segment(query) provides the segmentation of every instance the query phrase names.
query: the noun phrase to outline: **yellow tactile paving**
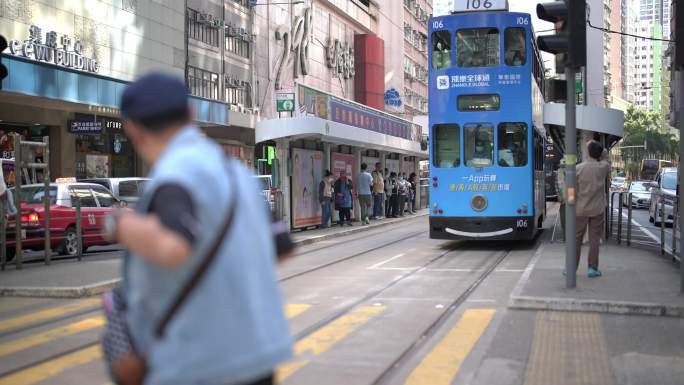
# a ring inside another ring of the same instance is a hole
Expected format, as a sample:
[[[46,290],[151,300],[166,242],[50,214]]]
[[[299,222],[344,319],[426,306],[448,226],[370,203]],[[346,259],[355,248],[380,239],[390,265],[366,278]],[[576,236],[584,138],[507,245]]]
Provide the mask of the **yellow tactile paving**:
[[[96,309],[101,303],[101,298],[90,298],[66,305],[50,308],[1,321],[0,322],[0,332],[2,332],[20,327],[30,326],[30,325],[55,318],[91,308]]]
[[[104,317],[93,317],[52,329],[0,344],[0,357],[6,356],[11,354],[59,339],[77,334],[84,331],[100,327],[104,325],[105,321]]]
[[[495,309],[470,309],[465,311],[460,320],[449,332],[425,357],[409,376],[406,381],[405,385],[450,385],[458,373],[462,364],[488,326],[495,313]]]
[[[538,312],[536,319],[532,348],[526,369],[524,385],[588,385],[592,384],[611,385],[616,384],[612,373],[599,314],[564,312]]]
[[[5,377],[0,378],[0,385],[33,385],[59,374],[71,368],[85,364],[101,358],[102,354],[99,344],[86,348],[82,349],[53,360],[20,371]]]
[[[308,364],[312,358],[327,351],[344,338],[385,310],[385,306],[367,306],[356,308],[346,315],[339,318],[295,344],[294,351],[296,358],[292,361],[279,367],[276,375],[278,384],[283,381],[300,369]]]

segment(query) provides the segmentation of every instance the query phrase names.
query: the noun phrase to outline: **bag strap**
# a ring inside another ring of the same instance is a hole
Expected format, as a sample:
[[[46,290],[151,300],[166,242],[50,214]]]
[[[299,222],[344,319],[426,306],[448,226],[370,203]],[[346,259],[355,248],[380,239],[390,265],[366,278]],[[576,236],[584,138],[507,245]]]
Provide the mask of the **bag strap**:
[[[157,338],[163,337],[165,330],[172,319],[202,279],[207,271],[209,267],[216,258],[219,250],[230,231],[235,218],[238,191],[236,182],[228,185],[235,186],[235,190],[231,195],[231,199],[228,208],[226,219],[219,231],[217,236],[200,264],[190,278],[181,289],[176,298],[155,329],[155,334]],[[229,179],[232,179],[232,173],[228,171]]]

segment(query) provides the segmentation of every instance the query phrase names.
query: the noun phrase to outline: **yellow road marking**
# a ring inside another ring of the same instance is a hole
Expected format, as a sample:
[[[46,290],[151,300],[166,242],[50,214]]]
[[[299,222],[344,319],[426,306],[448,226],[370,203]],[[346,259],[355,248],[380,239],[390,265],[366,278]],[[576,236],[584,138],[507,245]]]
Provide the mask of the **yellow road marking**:
[[[465,311],[461,318],[451,331],[440,341],[412,372],[405,383],[407,385],[450,385],[457,374],[463,362],[486,329],[495,313],[495,309],[470,309]]]
[[[67,305],[48,309],[5,320],[0,322],[0,332],[15,328],[29,325],[53,318],[72,313],[92,307],[102,304],[100,298],[94,298],[92,299],[88,299]]]
[[[74,335],[87,330],[102,326],[104,325],[105,321],[104,317],[99,316],[82,320],[74,323],[69,324],[56,328],[1,344],[0,345],[0,357],[6,356],[41,344],[47,343],[56,339]]]
[[[312,358],[325,352],[331,348],[337,343],[346,337],[359,327],[367,322],[385,310],[385,306],[366,306],[355,309],[347,315],[341,317],[295,344],[294,351],[296,358],[292,361],[286,364],[280,366],[277,370],[277,382],[281,382],[309,363]]]
[[[285,307],[285,314],[287,319],[291,319],[296,317],[301,314],[307,310],[312,306],[308,304],[287,304]]]
[[[0,378],[0,385],[32,385],[38,383],[63,372],[68,369],[91,362],[98,359],[102,356],[101,350],[99,344],[91,347],[85,348],[61,357],[15,373],[5,377]]]

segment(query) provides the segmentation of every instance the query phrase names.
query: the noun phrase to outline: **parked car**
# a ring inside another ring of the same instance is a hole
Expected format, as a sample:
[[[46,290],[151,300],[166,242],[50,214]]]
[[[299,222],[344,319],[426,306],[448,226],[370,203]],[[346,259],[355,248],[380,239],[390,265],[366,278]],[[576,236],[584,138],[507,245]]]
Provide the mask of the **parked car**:
[[[675,201],[677,192],[677,168],[673,167],[668,167],[662,169],[658,174],[652,188],[653,197],[650,204],[649,211],[649,218],[651,222],[658,226],[663,222],[663,217],[660,212],[661,208],[659,203],[662,197],[665,203],[664,206],[664,223],[669,224],[673,223],[673,202]]]
[[[613,177],[611,181],[610,189],[616,191],[623,189],[625,187],[626,179],[625,177]]]
[[[650,206],[651,202],[651,190],[653,186],[653,181],[635,181],[631,182],[623,195],[623,205],[627,207],[630,205],[630,193],[631,195],[631,206],[634,208],[646,208]]]
[[[99,184],[109,189],[116,198],[121,201],[126,201],[130,206],[134,206],[137,202],[142,194],[143,189],[145,185],[149,180],[149,178],[129,177],[127,178],[92,178],[80,180],[80,182],[89,183],[94,183]]]
[[[271,175],[256,175],[254,176],[261,191],[272,212],[275,210],[275,203],[276,189],[273,188],[272,183],[272,179]]]
[[[102,237],[104,221],[104,217],[117,207],[122,207],[127,205],[114,197],[111,192],[99,184],[89,183],[78,183],[74,181],[65,181],[49,184],[49,191],[50,203],[49,209],[50,219],[50,232],[51,248],[61,254],[74,256],[78,253],[78,244],[76,228],[76,197],[80,198],[81,214],[81,225],[83,236],[82,248],[84,252],[88,247],[112,244]],[[21,187],[21,205],[20,209],[22,245],[23,249],[38,250],[44,250],[45,228],[45,219],[44,201],[45,189],[43,184],[32,184]],[[7,240],[6,244],[8,260],[13,259],[16,247],[15,236],[16,232],[15,215],[8,215],[7,220]]]

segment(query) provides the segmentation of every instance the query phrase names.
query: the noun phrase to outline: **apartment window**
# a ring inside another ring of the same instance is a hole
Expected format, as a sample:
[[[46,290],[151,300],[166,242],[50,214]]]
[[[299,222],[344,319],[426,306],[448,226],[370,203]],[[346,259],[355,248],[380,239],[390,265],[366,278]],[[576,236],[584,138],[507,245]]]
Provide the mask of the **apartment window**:
[[[190,93],[195,96],[211,99],[219,99],[218,74],[194,67],[188,66],[188,77],[187,81],[189,86]]]
[[[226,50],[232,53],[245,58],[250,58],[250,42],[240,37],[226,37]]]
[[[187,28],[189,37],[193,39],[215,47],[219,47],[219,29],[200,22],[200,14],[198,11],[188,8],[188,13]]]
[[[247,88],[234,88],[228,87],[225,89],[226,103],[231,104],[238,105],[236,104],[246,105],[247,99]]]

